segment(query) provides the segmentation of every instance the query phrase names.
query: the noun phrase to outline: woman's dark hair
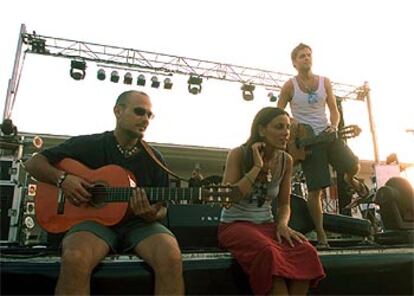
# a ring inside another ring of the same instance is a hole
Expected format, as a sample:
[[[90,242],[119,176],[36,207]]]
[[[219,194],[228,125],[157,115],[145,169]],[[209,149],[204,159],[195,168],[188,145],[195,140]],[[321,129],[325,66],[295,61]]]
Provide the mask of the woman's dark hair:
[[[257,142],[262,141],[262,137],[259,132],[259,128],[267,126],[274,118],[281,115],[285,115],[289,116],[289,114],[284,110],[280,108],[274,107],[264,107],[255,116],[251,126],[251,130],[250,135],[247,141],[243,144],[245,152],[245,171],[249,171],[253,165],[253,161],[252,150],[251,146]]]

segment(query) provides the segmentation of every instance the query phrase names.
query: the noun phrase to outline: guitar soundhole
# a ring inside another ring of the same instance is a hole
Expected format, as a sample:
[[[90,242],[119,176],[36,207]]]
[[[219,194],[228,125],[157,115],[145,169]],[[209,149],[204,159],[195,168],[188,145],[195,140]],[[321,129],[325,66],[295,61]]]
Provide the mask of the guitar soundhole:
[[[107,190],[105,186],[101,184],[95,184],[93,188],[91,188],[90,192],[92,195],[91,201],[90,204],[95,207],[98,208],[100,208],[104,206],[105,205],[105,201],[108,195],[108,194]]]

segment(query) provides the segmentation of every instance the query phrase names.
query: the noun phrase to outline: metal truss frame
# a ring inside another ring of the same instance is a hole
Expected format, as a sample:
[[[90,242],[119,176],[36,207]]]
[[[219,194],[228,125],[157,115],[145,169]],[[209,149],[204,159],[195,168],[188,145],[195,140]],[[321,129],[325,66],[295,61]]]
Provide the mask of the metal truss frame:
[[[127,69],[136,71],[156,73],[162,75],[169,75],[176,74],[235,82],[263,87],[270,90],[280,91],[284,83],[294,75],[268,70],[186,57],[115,46],[107,45],[76,40],[39,35],[35,33],[27,33],[25,25],[21,26],[12,77],[9,81],[3,119],[10,118],[17,92],[20,76],[23,66],[24,58],[27,53],[35,54],[94,62],[99,66]],[[368,83],[358,86],[336,82],[332,82],[333,91],[338,100],[351,100],[366,101],[374,147],[375,159],[378,163],[378,149],[375,128],[371,110],[370,93]]]
[[[229,81],[230,82],[238,82],[242,84],[251,84],[264,87],[271,90],[279,91],[287,80],[294,75],[269,70],[198,59],[172,55],[129,48],[106,45],[76,40],[53,37],[26,33],[22,33],[24,44],[29,45],[25,52],[72,59],[79,59],[105,65],[119,67],[139,71],[139,70],[148,71],[165,74],[177,74]],[[361,94],[364,90],[364,86],[354,86],[354,85],[332,82],[333,90],[336,96],[343,99],[356,99],[361,100]],[[42,44],[39,49],[39,44]]]

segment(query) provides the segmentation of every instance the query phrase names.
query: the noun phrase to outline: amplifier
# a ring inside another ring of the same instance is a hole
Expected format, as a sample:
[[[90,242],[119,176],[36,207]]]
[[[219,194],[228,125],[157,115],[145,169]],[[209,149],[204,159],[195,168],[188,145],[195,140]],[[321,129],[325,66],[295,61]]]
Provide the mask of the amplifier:
[[[221,207],[201,204],[194,204],[192,205],[169,205],[168,210],[167,224],[169,228],[176,236],[182,250],[197,249],[218,249],[217,230],[220,219]]]
[[[34,181],[31,181],[21,162],[13,156],[2,156],[0,159],[0,215],[1,223],[0,225],[1,243],[7,243],[23,245],[38,245],[46,242],[46,233],[39,226],[36,221],[35,214],[35,206],[36,185]]]
[[[18,243],[18,233],[20,225],[21,209],[21,201],[23,194],[26,174],[19,161],[12,156],[0,156],[0,219],[1,223],[0,228],[1,228],[0,232],[1,234],[0,241],[4,243]]]
[[[10,219],[10,215],[12,215],[13,210],[12,208],[13,198],[15,186],[11,184],[9,185],[0,185],[0,242],[9,242]]]
[[[324,229],[331,232],[366,237],[371,235],[371,222],[366,219],[355,218],[345,215],[339,214],[323,213],[324,225]],[[289,223],[290,227],[305,234],[314,229],[314,224],[312,220],[308,209],[306,200],[301,197],[296,195],[291,195],[291,217]]]

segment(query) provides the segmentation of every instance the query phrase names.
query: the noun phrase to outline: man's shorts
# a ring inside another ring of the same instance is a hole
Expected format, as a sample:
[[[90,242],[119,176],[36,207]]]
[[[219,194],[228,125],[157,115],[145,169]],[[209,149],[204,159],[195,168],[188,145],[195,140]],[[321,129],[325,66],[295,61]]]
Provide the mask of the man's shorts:
[[[118,225],[109,227],[93,221],[84,221],[72,227],[65,236],[66,237],[76,232],[83,231],[91,232],[106,242],[114,252],[122,253],[127,252],[133,249],[143,240],[154,234],[165,233],[175,237],[173,233],[169,229],[159,222],[154,222],[150,223],[142,221],[143,220],[134,219]]]
[[[308,191],[315,191],[327,187],[331,185],[331,179],[329,167],[329,164],[333,166],[336,171],[343,173],[351,171],[358,165],[359,160],[342,139],[337,139],[332,142],[326,143],[321,143],[309,146],[308,149],[310,152],[302,163],[302,167],[305,175]]]

